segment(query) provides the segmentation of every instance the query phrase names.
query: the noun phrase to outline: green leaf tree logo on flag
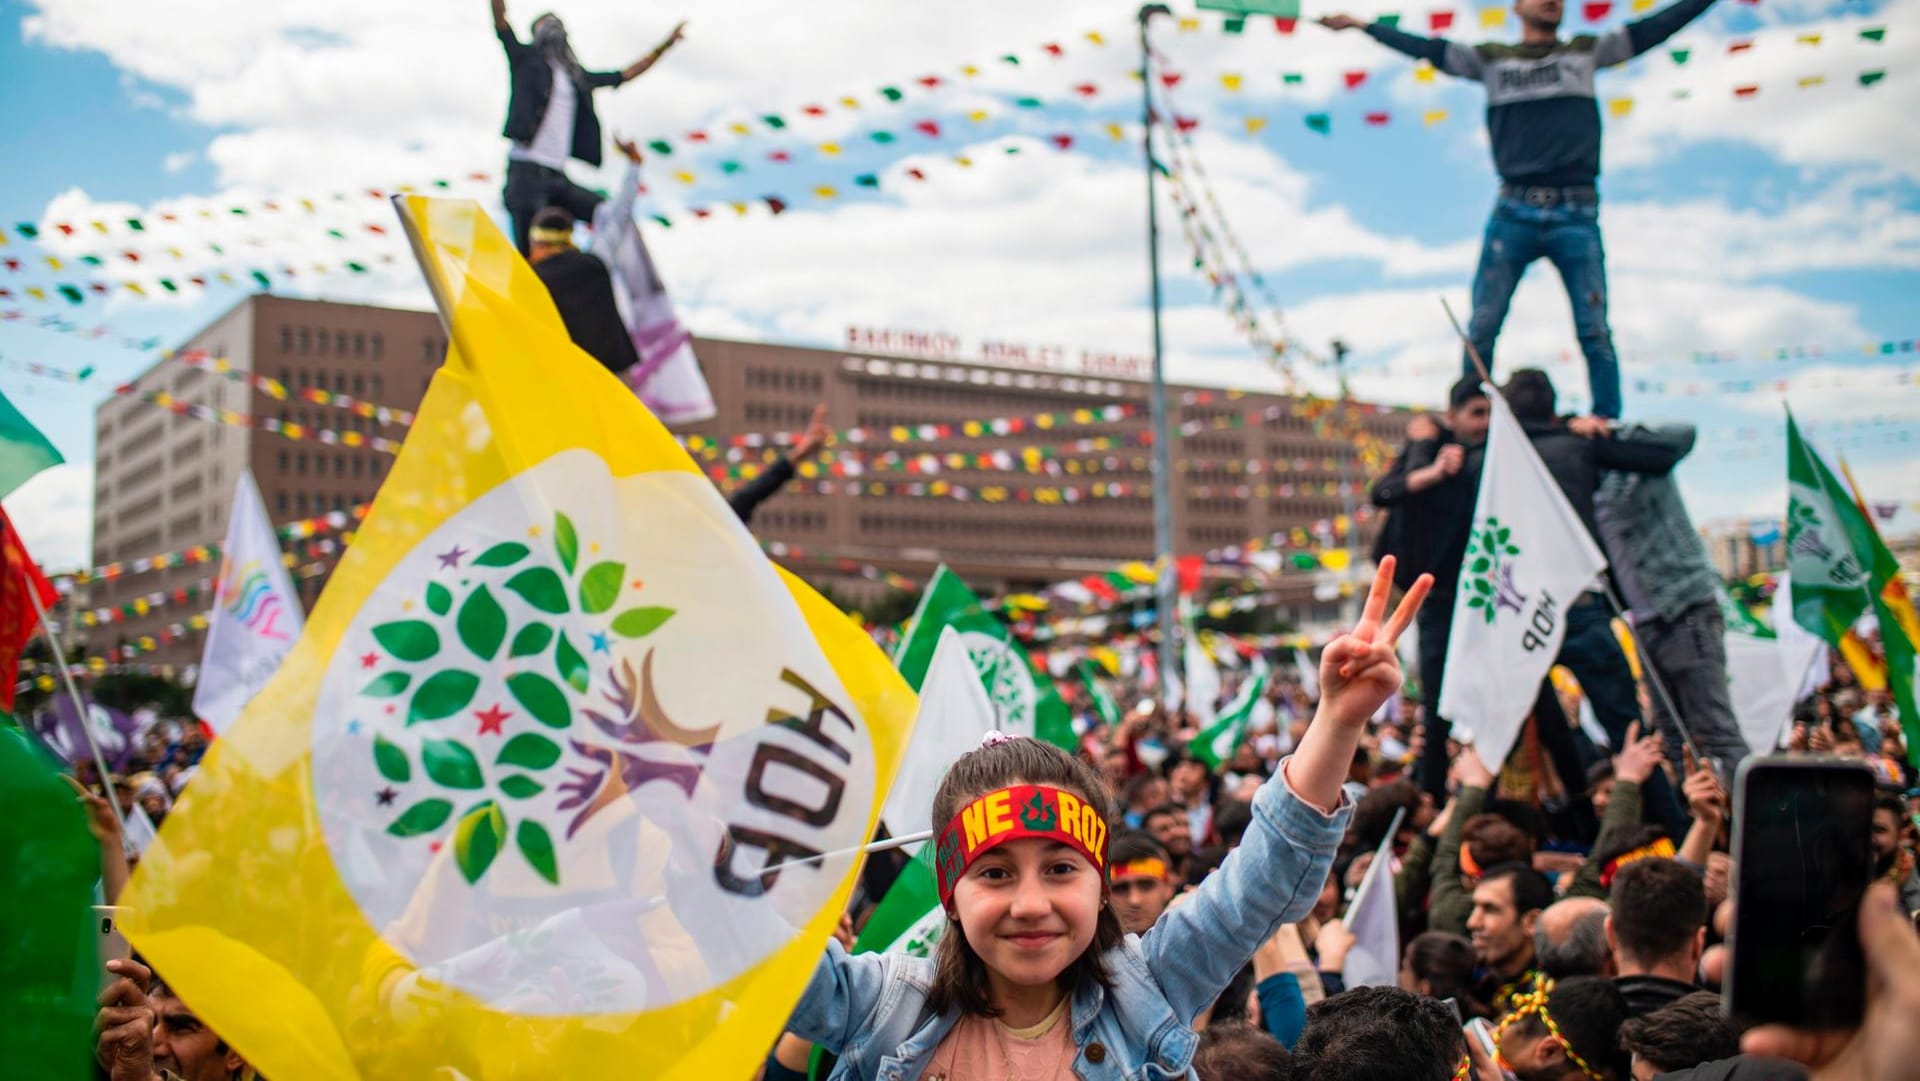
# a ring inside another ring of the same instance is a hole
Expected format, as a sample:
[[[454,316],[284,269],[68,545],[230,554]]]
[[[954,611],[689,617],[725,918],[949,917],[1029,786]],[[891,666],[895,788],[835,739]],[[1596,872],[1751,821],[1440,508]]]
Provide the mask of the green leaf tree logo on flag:
[[[1521,554],[1521,549],[1512,543],[1510,528],[1501,524],[1497,517],[1488,517],[1476,525],[1470,535],[1463,571],[1461,588],[1469,608],[1480,610],[1488,624],[1496,622],[1498,609],[1509,609],[1517,615],[1523,612],[1528,597],[1519,591],[1514,582],[1515,565],[1512,560]]]
[[[376,794],[382,807],[398,806],[402,785],[410,798],[385,829],[396,838],[431,838],[451,821],[454,861],[469,884],[479,881],[509,845],[548,883],[560,884],[553,833],[528,802],[550,791],[561,796],[554,810],[573,812],[564,832],[570,839],[586,821],[641,785],[659,781],[677,785],[691,798],[718,727],[693,730],[676,725],[663,711],[653,689],[653,652],[648,650],[637,673],[631,660],[611,657],[614,639],[645,639],[675,615],[671,608],[620,604],[630,584],[627,565],[617,560],[583,558],[573,520],[556,512],[546,546],[503,540],[472,556],[457,543],[441,553],[418,603],[403,601],[401,618],[375,624],[361,662],[368,675],[354,703],[363,723],[374,731],[369,753],[388,786]],[[504,664],[506,701],[480,701],[481,670]],[[688,749],[692,761],[639,757],[633,749],[660,741]],[[584,641],[576,641],[577,616],[591,617]],[[517,598],[518,622],[510,616],[502,598]]]
[[[1035,711],[1039,694],[1033,675],[1023,655],[1012,645],[991,635],[973,631],[963,631],[962,636],[975,667],[978,671],[1003,728],[1008,731],[1033,732],[1036,726]]]

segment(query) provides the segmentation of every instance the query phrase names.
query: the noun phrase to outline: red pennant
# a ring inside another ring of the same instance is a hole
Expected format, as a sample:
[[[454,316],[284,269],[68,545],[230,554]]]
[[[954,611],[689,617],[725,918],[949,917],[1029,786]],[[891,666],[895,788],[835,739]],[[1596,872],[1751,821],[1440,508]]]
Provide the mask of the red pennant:
[[[1347,89],[1356,89],[1366,81],[1368,73],[1362,69],[1361,71],[1349,71],[1344,73],[1343,78]]]
[[[933,89],[941,85],[942,81],[940,77],[936,75],[923,76],[916,80],[921,85],[929,89]]]
[[[9,271],[18,271],[21,266],[20,260],[13,258],[8,258],[3,261]]]
[[[1048,43],[1042,46],[1043,50],[1054,57],[1062,57],[1064,51],[1062,46],[1057,43]]]
[[[706,208],[689,208],[697,219],[705,219],[711,216],[711,210]]]
[[[1160,77],[1164,86],[1168,88],[1172,88],[1178,85],[1182,78],[1182,74],[1175,72],[1165,72]]]
[[[378,189],[371,189],[365,189],[369,197],[376,199],[383,199],[386,197],[385,193]]]
[[[1184,133],[1193,131],[1199,126],[1200,122],[1198,118],[1190,117],[1183,117],[1176,115],[1174,119],[1175,126],[1177,131]]]
[[[777,150],[772,152],[768,155],[769,159],[776,162],[785,163],[791,162],[791,156],[789,152],[784,150]]]
[[[141,261],[141,255],[136,251],[129,250],[122,253],[129,262],[137,263]]]
[[[1602,20],[1610,13],[1612,6],[1611,0],[1594,0],[1583,5],[1583,14],[1587,22],[1597,22]]]
[[[379,235],[386,235],[387,230],[383,226],[376,224],[370,223],[366,225],[367,231]]]
[[[1051,137],[1051,141],[1061,150],[1066,150],[1070,148],[1073,142],[1073,136],[1066,134],[1058,134]]]
[[[68,236],[72,236],[75,230],[71,224],[65,223],[57,223],[55,227],[59,231],[64,235]]]
[[[1176,563],[1178,589],[1180,596],[1189,596],[1197,592],[1200,586],[1205,557],[1197,555],[1188,555],[1177,558]]]
[[[96,282],[89,285],[89,289],[98,295],[106,295],[109,291],[108,287],[103,283]]]
[[[1428,19],[1430,31],[1437,33],[1451,28],[1454,22],[1454,12],[1450,10],[1434,10],[1429,13]]]
[[[1738,98],[1750,98],[1756,96],[1761,88],[1757,85],[1735,86],[1733,93]]]
[[[1281,34],[1292,34],[1296,29],[1298,22],[1297,18],[1283,17],[1275,17],[1275,24],[1277,32]]]
[[[1077,94],[1087,97],[1093,97],[1098,93],[1098,89],[1096,85],[1091,83],[1083,83],[1077,85],[1073,88]]]
[[[1750,50],[1754,47],[1754,41],[1750,39],[1730,43],[1728,47],[1729,54],[1738,53]]]
[[[1384,126],[1388,124],[1390,117],[1389,112],[1369,112],[1363,117],[1366,123],[1373,126]]]
[[[686,134],[686,139],[691,142],[701,143],[705,143],[709,141],[708,135],[703,131],[693,131]]]
[[[920,169],[916,167],[911,167],[904,171],[906,176],[918,181],[924,181],[926,177],[925,173]]]
[[[931,137],[938,137],[940,133],[940,129],[938,123],[932,120],[923,120],[918,122],[914,125],[916,129]]]
[[[769,207],[772,214],[776,216],[787,209],[787,205],[784,200],[773,196],[762,197]]]
[[[802,109],[803,114],[814,117],[821,117],[826,115],[826,109],[819,105],[806,105]]]

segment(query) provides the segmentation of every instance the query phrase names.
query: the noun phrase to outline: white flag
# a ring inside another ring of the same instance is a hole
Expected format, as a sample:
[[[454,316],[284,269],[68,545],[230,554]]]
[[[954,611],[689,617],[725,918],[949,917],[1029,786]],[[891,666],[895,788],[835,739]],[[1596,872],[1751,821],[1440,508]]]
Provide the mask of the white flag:
[[[692,333],[682,325],[631,213],[640,186],[639,165],[630,166],[617,197],[603,202],[593,216],[594,239],[589,251],[607,263],[613,278],[616,306],[634,344],[639,362],[618,374],[662,422],[670,426],[694,423],[716,416],[715,404],[692,347]]]
[[[1221,687],[1219,672],[1212,658],[1198,640],[1198,635],[1190,631],[1185,637],[1184,656],[1185,678],[1185,708],[1195,726],[1203,728],[1211,724],[1215,718]]]
[[[1499,394],[1491,392],[1492,418],[1472,526],[1455,603],[1439,710],[1457,728],[1469,732],[1483,762],[1495,769],[1510,750],[1564,639],[1566,612],[1605,568],[1607,562]]]
[[[1803,676],[1795,689],[1793,701],[1797,703],[1812,696],[1831,679],[1831,656],[1827,643],[1794,620],[1792,611],[1790,573],[1783,570],[1777,579],[1772,610],[1772,622],[1786,658],[1811,656],[1806,666],[1794,669]]]
[[[1754,754],[1767,755],[1780,745],[1789,725],[1803,677],[1812,665],[1816,653],[1824,652],[1825,644],[1807,632],[1789,639],[1785,636],[1770,638],[1728,631],[1724,639],[1731,704],[1741,734]]]
[[[193,712],[223,734],[257,692],[266,685],[301,634],[304,619],[300,601],[283,562],[281,549],[252,475],[244,470],[237,482],[210,621],[193,700]]]
[[[950,626],[942,629],[921,687],[913,729],[880,818],[891,835],[898,837],[930,830],[931,798],[950,766],[963,754],[978,747],[986,733],[996,728],[997,715],[962,635]],[[1007,733],[1033,737],[1031,711],[1025,712],[1026,730]],[[917,843],[904,848],[910,855],[921,847]]]
[[[1392,845],[1404,813],[1402,808],[1395,815],[1391,825],[1370,863],[1344,919],[1345,927],[1354,937],[1342,969],[1344,985],[1350,989],[1365,986],[1396,986],[1399,968],[1400,950]]]
[[[1302,690],[1310,701],[1317,701],[1320,696],[1317,667],[1305,651],[1296,647],[1294,651],[1294,659],[1298,673],[1298,681]]]

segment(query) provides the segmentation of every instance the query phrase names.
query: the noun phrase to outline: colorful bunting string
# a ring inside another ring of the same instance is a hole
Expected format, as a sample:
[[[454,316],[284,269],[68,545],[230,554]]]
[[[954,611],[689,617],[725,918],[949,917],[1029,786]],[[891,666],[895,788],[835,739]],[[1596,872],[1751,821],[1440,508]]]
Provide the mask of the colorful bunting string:
[[[96,581],[112,581],[123,577],[179,567],[211,563],[220,559],[221,551],[217,544],[194,546],[130,560],[113,562],[69,574],[51,576],[57,582],[64,579],[80,585]],[[276,534],[284,544],[347,530],[364,516],[371,504],[360,504],[347,509],[288,522],[276,527]],[[346,532],[342,538],[351,541],[351,532]]]

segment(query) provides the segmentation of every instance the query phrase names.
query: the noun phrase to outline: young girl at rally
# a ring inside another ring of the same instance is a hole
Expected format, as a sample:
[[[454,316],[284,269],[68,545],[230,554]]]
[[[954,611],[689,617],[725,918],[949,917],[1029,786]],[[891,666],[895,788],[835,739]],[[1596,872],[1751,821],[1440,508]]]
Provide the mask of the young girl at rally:
[[[1241,844],[1186,902],[1168,911],[1142,936],[1124,934],[1108,900],[1106,855],[1112,796],[1094,768],[1039,740],[994,735],[953,764],[933,799],[936,880],[949,923],[932,960],[899,953],[850,955],[832,942],[789,1024],[789,1031],[840,1055],[832,1080],[1089,1081],[1186,1078],[1198,1040],[1189,1025],[1279,926],[1302,918],[1317,898],[1353,808],[1340,788],[1368,719],[1402,682],[1394,645],[1432,584],[1424,575],[1384,623],[1393,566],[1383,559],[1357,628],[1326,646],[1321,663],[1322,697],[1311,727],[1253,801],[1253,821]]]

